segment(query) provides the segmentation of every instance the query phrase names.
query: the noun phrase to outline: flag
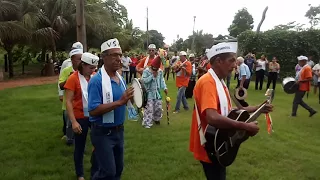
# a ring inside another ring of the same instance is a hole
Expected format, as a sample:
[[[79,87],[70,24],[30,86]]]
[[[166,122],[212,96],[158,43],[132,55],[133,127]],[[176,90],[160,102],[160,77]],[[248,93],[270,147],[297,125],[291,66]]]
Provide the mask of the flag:
[[[271,116],[268,112],[266,115],[265,113],[265,117],[267,122],[267,128],[268,134],[271,134],[273,131],[273,125],[272,121]]]

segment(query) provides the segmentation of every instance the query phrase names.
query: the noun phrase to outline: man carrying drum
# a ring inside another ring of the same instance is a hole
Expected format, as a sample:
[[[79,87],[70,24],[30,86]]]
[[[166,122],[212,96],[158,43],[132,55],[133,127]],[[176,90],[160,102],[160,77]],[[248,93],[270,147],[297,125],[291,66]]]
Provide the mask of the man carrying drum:
[[[147,92],[147,98],[148,98],[143,117],[142,126],[145,128],[149,128],[153,125],[152,122],[153,121],[158,125],[160,124],[160,120],[162,116],[162,98],[160,93],[160,89],[164,90],[165,94],[169,93],[168,92],[165,81],[164,82],[163,72],[160,68],[161,63],[161,59],[158,55],[152,62],[151,66],[147,68],[143,71],[142,77],[142,81]]]
[[[308,58],[305,56],[299,56],[298,58],[297,56],[299,66],[302,67],[300,71],[297,73],[296,78],[297,83],[299,86],[298,92],[297,90],[293,101],[292,112],[291,116],[294,117],[296,117],[297,113],[298,105],[300,105],[304,108],[310,112],[309,117],[311,117],[315,114],[317,113],[317,112],[306,104],[303,100],[303,98],[306,92],[309,92],[310,88],[310,81],[312,81],[312,71],[311,67],[307,64]]]
[[[98,166],[98,171],[94,172],[92,180],[116,180],[120,179],[123,170],[124,158],[124,127],[123,125],[126,118],[126,104],[130,114],[133,107],[129,100],[133,97],[133,88],[131,87],[127,89],[124,80],[117,71],[121,68],[121,62],[122,52],[118,39],[111,39],[101,44],[101,56],[104,62],[104,64],[97,74],[91,78],[88,87],[88,110],[90,115],[89,119],[91,123],[91,140],[94,147],[94,154],[96,158]]]

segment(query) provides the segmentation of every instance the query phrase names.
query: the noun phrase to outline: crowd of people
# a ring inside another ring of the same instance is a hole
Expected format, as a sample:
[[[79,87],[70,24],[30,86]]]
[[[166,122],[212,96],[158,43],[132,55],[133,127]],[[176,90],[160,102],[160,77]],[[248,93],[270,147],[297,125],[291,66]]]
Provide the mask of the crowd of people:
[[[120,179],[124,165],[124,123],[127,111],[130,119],[135,119],[136,113],[133,104],[134,89],[129,85],[133,78],[139,78],[144,85],[147,96],[146,104],[143,108],[142,128],[150,129],[154,124],[159,125],[162,117],[162,98],[161,91],[168,95],[168,88],[166,84],[171,74],[177,88],[177,97],[173,113],[181,113],[181,103],[184,110],[189,111],[190,107],[186,98],[193,98],[197,108],[193,109],[190,139],[190,151],[193,152],[195,158],[201,162],[207,179],[225,179],[227,170],[216,162],[210,161],[203,146],[200,142],[201,131],[209,124],[217,128],[228,129],[245,130],[252,136],[258,133],[259,129],[256,123],[243,123],[232,120],[227,117],[232,107],[229,90],[232,73],[237,81],[236,89],[248,89],[252,78],[252,74],[256,74],[255,85],[255,90],[263,90],[264,76],[268,75],[267,90],[272,82],[272,88],[276,90],[276,84],[280,70],[280,66],[276,56],[269,62],[263,54],[258,60],[252,52],[243,57],[236,57],[237,43],[220,43],[205,50],[203,55],[188,54],[184,51],[175,52],[172,56],[168,55],[168,46],[163,46],[163,51],[159,51],[153,43],[148,46],[148,52],[146,56],[122,53],[118,39],[111,39],[101,44],[101,54],[95,56],[95,53],[84,52],[81,42],[74,43],[69,53],[69,58],[63,62],[58,82],[59,96],[62,103],[63,137],[68,145],[74,145],[74,154],[75,174],[79,180],[84,180],[83,158],[87,135],[91,128],[90,135],[93,148],[91,159],[91,178],[95,180],[102,179],[115,180]],[[295,95],[291,115],[295,116],[299,104],[310,112],[310,118],[317,112],[308,106],[302,99],[310,87],[310,81],[314,78],[314,85],[320,86],[320,64],[315,64],[304,56],[299,56],[298,61],[296,78],[299,88]],[[236,108],[245,110],[251,113],[257,110],[258,106],[250,106],[246,101],[235,98],[240,104]],[[272,112],[272,105],[267,105],[263,112]]]

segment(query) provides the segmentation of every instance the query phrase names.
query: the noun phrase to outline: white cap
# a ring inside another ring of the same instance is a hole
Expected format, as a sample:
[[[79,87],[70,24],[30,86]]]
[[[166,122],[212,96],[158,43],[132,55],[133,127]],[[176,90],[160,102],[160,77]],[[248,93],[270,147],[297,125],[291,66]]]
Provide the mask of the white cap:
[[[205,52],[206,53],[211,49],[206,49]]]
[[[110,49],[119,48],[121,49],[118,39],[114,38],[115,39],[111,39],[103,43],[102,42],[101,48],[101,52],[103,52]]]
[[[220,43],[212,46],[211,48],[206,54],[209,60],[213,57],[219,54],[226,53],[237,53],[238,45],[238,43],[236,42],[222,42],[224,43]]]
[[[148,49],[156,49],[156,45],[154,44],[150,44],[148,47]]]
[[[72,48],[79,49],[83,49],[83,46],[81,42],[77,42],[73,44],[72,47]]]
[[[305,56],[302,55],[297,57],[298,61],[304,60],[308,60],[309,59]]]
[[[70,51],[69,56],[69,57],[73,57],[71,56],[78,54],[83,54],[83,49],[74,49]]]
[[[186,56],[188,54],[184,51],[180,51],[179,56]]]
[[[194,54],[190,54],[189,57],[189,58],[194,57],[196,56]]]
[[[93,65],[97,66],[99,61],[99,57],[90,53],[86,52],[82,54],[81,61],[91,65]]]

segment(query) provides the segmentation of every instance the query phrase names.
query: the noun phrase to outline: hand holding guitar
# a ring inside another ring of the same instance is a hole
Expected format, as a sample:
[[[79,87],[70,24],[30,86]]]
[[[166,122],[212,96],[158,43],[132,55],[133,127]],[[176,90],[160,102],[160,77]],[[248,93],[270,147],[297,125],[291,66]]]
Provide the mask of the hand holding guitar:
[[[250,136],[255,136],[259,131],[258,122],[256,121],[252,122],[245,124],[247,125],[246,130],[247,130],[247,134]]]
[[[266,104],[264,108],[262,109],[262,113],[269,113],[273,111],[273,105],[271,104]]]

